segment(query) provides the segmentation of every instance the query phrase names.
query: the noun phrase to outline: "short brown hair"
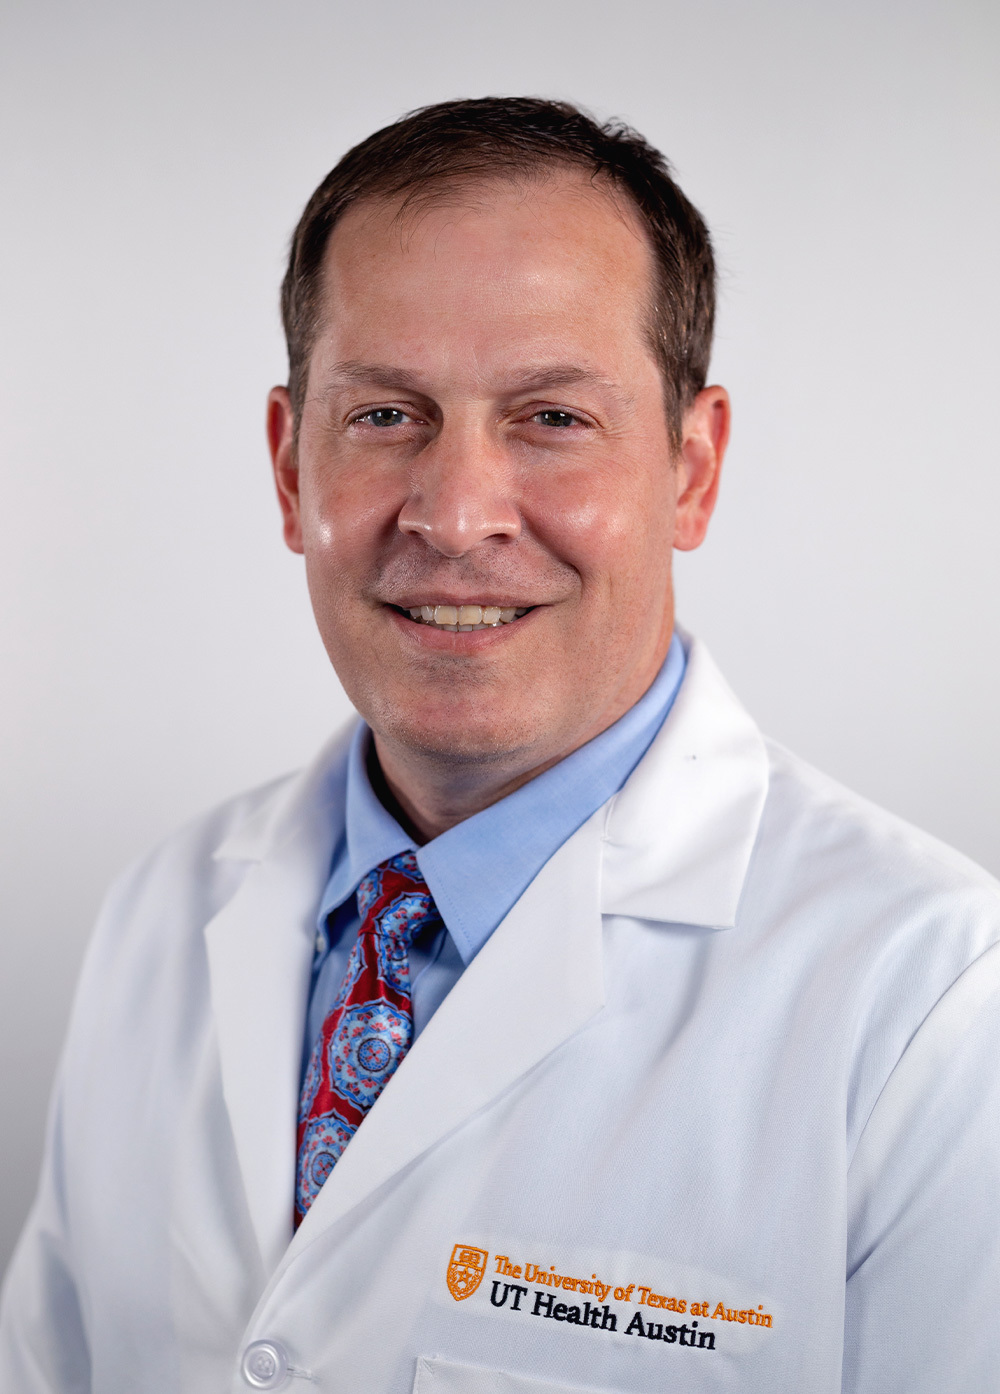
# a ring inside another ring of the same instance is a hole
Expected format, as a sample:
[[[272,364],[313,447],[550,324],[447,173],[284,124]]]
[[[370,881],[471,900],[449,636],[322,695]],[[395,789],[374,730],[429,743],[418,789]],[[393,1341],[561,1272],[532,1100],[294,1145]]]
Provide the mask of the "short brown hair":
[[[312,194],[293,236],[280,300],[289,358],[289,387],[296,424],[301,415],[310,358],[318,330],[323,257],[336,221],[351,205],[368,198],[403,199],[403,208],[442,187],[535,173],[547,166],[574,166],[587,170],[594,181],[605,180],[627,196],[648,236],[656,264],[650,322],[652,345],[664,379],[666,409],[675,448],[679,445],[682,413],[705,384],[712,341],[715,301],[715,267],[710,237],[703,219],[673,180],[667,160],[638,133],[617,120],[601,125],[570,103],[523,97],[489,98],[444,102],[420,108],[372,135],[348,151]]]

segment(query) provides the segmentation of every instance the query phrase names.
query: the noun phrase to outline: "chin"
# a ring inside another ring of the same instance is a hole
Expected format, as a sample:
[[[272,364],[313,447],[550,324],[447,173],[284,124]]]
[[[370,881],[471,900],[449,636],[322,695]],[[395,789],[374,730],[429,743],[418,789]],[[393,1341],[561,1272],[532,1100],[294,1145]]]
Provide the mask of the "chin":
[[[444,712],[402,710],[377,703],[366,719],[377,735],[414,754],[446,764],[491,764],[512,761],[520,765],[526,758],[530,763],[533,749],[544,742],[544,737],[520,711],[516,716],[509,711],[470,712],[465,704]]]
[[[514,732],[509,729],[499,731],[494,727],[481,730],[436,730],[421,726],[414,728],[401,723],[397,730],[386,732],[400,744],[426,758],[437,759],[441,764],[462,765],[480,765],[503,764],[511,761],[519,765],[529,756],[534,743],[528,732]]]

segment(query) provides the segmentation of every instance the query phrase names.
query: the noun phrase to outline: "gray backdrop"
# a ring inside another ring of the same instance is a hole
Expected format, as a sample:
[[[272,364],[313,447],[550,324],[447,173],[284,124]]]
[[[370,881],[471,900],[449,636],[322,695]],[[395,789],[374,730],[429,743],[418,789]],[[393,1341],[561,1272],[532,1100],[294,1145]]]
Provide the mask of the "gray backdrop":
[[[215,800],[303,761],[348,708],[313,633],[299,560],[282,551],[262,432],[265,390],[285,374],[275,301],[288,235],[310,190],[348,145],[412,106],[448,97],[515,91],[568,97],[629,119],[664,149],[715,231],[724,276],[715,376],[733,390],[736,431],[710,542],[680,565],[681,618],[705,636],[736,689],[769,732],[858,789],[1000,871],[997,402],[1000,217],[997,174],[1000,12],[993,1],[654,0],[390,3],[175,0],[169,5],[6,0],[0,49],[0,289],[3,492],[0,528],[4,692],[2,810],[0,1265],[6,1260],[33,1188],[48,1092],[84,942],[108,877],[153,840]]]

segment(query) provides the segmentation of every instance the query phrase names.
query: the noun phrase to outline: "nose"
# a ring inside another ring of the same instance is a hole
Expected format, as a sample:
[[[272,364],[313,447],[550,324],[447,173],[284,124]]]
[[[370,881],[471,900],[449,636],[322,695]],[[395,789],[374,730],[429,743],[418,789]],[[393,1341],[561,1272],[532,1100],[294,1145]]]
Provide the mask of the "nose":
[[[491,440],[488,427],[477,428],[445,425],[434,440],[426,445],[413,465],[410,492],[396,522],[401,532],[419,536],[444,557],[458,558],[489,539],[514,539],[521,533],[521,518],[514,494],[515,477],[499,441]]]

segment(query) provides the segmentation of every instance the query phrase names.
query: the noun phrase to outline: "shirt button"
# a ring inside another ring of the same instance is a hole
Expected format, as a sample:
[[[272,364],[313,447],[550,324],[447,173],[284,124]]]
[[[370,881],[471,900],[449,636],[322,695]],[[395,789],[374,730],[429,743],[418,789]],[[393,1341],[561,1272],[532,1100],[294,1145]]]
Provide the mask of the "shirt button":
[[[274,1342],[263,1340],[254,1342],[245,1349],[241,1364],[242,1374],[246,1383],[255,1389],[272,1390],[281,1388],[287,1382],[289,1370],[287,1357],[282,1347]]]

